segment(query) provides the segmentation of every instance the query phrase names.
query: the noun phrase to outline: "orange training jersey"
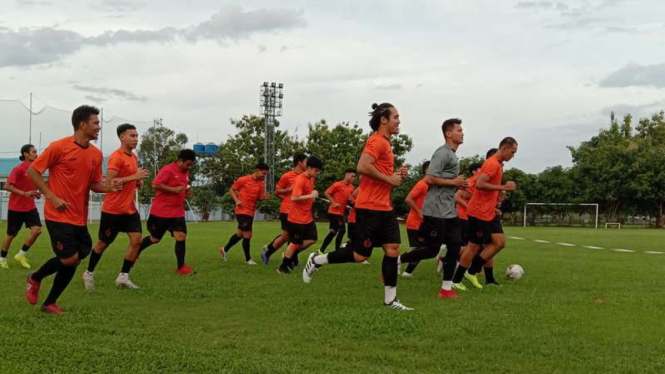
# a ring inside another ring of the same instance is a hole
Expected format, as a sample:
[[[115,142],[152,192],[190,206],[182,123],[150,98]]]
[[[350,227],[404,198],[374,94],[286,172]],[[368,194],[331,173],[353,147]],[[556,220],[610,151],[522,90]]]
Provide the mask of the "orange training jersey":
[[[467,208],[467,215],[485,221],[490,221],[497,215],[495,210],[497,206],[500,191],[490,191],[478,189],[476,188],[470,201]],[[496,156],[493,156],[485,161],[481,169],[478,173],[478,179],[483,173],[489,176],[488,184],[500,185],[502,180],[502,173],[503,169],[501,164]]]
[[[475,182],[479,174],[476,174],[467,179],[467,181],[469,185],[466,191],[471,194],[472,197],[475,192]],[[459,204],[456,204],[456,208],[460,219],[468,220],[467,209],[466,207]],[[470,198],[467,200],[465,200],[467,204],[468,205]]]
[[[339,207],[335,208],[330,204],[328,211],[329,214],[344,215],[349,199],[352,195],[355,188],[352,184],[348,184],[343,180],[335,183],[325,191],[333,198],[331,202],[335,202],[341,205]]]
[[[288,189],[292,187],[295,182],[296,177],[300,175],[293,170],[284,173],[279,180],[276,186],[276,189]],[[282,200],[280,207],[279,213],[288,214],[292,203],[291,196],[293,191],[289,192],[290,193],[279,195]]]
[[[47,198],[44,209],[45,219],[51,221],[65,223],[78,226],[85,226],[88,218],[88,204],[91,185],[102,181],[102,168],[103,156],[101,151],[90,143],[86,148],[78,144],[73,136],[70,136],[51,143],[45,151],[31,164],[31,168],[43,174],[47,169],[49,170],[48,187],[55,195],[70,205],[63,211],[57,211]]]
[[[363,176],[360,181],[359,187],[359,191],[355,206],[356,208],[380,211],[389,211],[393,210],[390,194],[392,190],[392,186],[385,182],[374,179],[368,176]],[[388,177],[394,173],[394,158],[391,144],[388,138],[387,138],[377,132],[370,136],[365,145],[363,152],[374,157],[376,161],[374,165],[377,170]]]
[[[265,193],[265,184],[264,180],[256,180],[250,175],[238,178],[232,186],[232,190],[239,191],[238,197],[241,202],[241,205],[236,207],[235,211],[236,215],[240,214],[245,215],[254,216],[255,211],[258,199]]]
[[[306,199],[308,200],[292,201],[291,208],[288,217],[288,221],[297,224],[307,224],[313,221],[312,208],[315,199]],[[313,192],[315,179],[314,177],[310,178],[305,171],[296,178],[292,195],[297,197],[311,194]]]
[[[427,192],[429,187],[424,178],[415,184],[415,185],[409,193],[409,195],[414,201],[416,205],[421,210],[427,194]],[[406,223],[406,228],[413,230],[418,230],[423,221],[423,219],[419,216],[415,210],[410,210]]]
[[[124,184],[122,190],[114,193],[107,194],[104,200],[102,208],[102,212],[113,214],[132,214],[137,213],[135,201],[135,192],[137,187],[138,181],[132,181]],[[117,149],[110,157],[108,162],[107,173],[112,170],[118,173],[116,178],[123,178],[135,175],[138,171],[138,158],[134,153],[128,154],[121,149]]]

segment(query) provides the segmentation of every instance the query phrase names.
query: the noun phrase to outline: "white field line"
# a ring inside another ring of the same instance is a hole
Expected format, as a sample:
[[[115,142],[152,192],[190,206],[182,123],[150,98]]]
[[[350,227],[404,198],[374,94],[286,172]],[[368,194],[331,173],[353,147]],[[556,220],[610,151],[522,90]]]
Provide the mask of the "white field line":
[[[546,244],[550,244],[551,242],[544,240],[534,240],[534,242]]]
[[[586,245],[582,247],[585,247],[583,248],[592,249],[604,249],[603,247],[595,246]]]
[[[665,254],[665,251],[657,251],[653,250],[643,251],[637,251],[629,249],[617,248],[611,248],[612,251],[623,253],[629,253],[642,252],[648,254]],[[578,245],[571,243],[560,242],[556,242],[555,244],[568,247],[574,247],[578,246]],[[591,249],[598,249],[600,250],[605,249],[604,247],[588,245],[579,245],[584,248]],[[548,244],[552,244],[552,242],[545,240],[537,239],[532,240],[537,243]],[[527,239],[519,237],[510,236],[509,238],[517,240],[527,240]]]
[[[632,253],[636,252],[634,250],[624,249],[617,248],[613,248],[612,251],[620,252],[625,253]]]
[[[561,242],[557,242],[559,243],[555,243],[562,246],[571,247],[575,247],[576,245],[574,244]]]
[[[643,253],[652,254],[665,254],[665,252],[659,251],[646,251]]]
[[[518,240],[525,240],[525,239],[521,237],[512,236],[508,237],[511,239]]]

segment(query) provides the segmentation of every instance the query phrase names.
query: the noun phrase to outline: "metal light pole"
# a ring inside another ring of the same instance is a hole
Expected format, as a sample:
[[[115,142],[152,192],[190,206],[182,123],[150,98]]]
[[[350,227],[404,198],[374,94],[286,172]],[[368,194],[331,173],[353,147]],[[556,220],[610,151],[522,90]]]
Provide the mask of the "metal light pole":
[[[266,139],[264,145],[264,159],[266,163],[270,168],[268,175],[266,177],[266,190],[272,194],[275,189],[275,137],[276,117],[282,116],[283,98],[283,83],[273,83],[264,82],[260,88],[260,114],[264,115],[264,119]]]

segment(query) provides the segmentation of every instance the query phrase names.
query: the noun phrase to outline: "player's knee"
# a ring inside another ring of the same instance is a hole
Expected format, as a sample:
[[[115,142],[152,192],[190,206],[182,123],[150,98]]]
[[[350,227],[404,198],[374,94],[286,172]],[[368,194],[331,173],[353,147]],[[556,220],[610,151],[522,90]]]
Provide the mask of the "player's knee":
[[[174,239],[177,241],[185,241],[186,239],[186,234],[183,232],[178,232],[174,233]]]
[[[355,262],[362,262],[368,260],[369,257],[361,255],[355,252],[353,253]]]
[[[160,242],[161,240],[160,238],[156,238],[151,236],[150,238],[150,242],[151,240],[152,244],[156,244]]]
[[[130,240],[130,246],[135,247],[139,247],[142,243],[142,239],[139,235],[138,237],[131,237]]]
[[[243,234],[243,238],[246,239],[251,239],[252,237],[252,232],[246,232]]]
[[[32,235],[36,237],[40,235],[41,235],[42,231],[41,227],[37,226],[31,229]]]

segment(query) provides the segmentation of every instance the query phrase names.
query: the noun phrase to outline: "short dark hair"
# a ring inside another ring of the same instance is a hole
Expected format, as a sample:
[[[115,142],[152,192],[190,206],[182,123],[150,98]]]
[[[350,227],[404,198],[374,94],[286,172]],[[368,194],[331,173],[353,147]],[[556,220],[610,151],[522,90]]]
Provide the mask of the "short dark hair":
[[[473,171],[477,170],[481,168],[483,164],[478,162],[475,162],[470,165],[469,169],[473,174]]]
[[[500,142],[499,147],[500,148],[501,148],[505,146],[511,146],[518,145],[517,141],[512,137],[506,137]]]
[[[494,155],[499,150],[496,148],[491,148],[491,149],[487,151],[486,155],[486,159],[488,159]]]
[[[307,158],[307,167],[316,168],[322,170],[323,168],[323,161],[318,158],[314,156],[311,156]]]
[[[100,110],[94,106],[82,105],[75,109],[72,114],[72,124],[75,131],[79,128],[81,122],[85,122],[93,115],[100,115]]]
[[[129,130],[136,130],[136,128],[134,125],[127,123],[123,124],[122,124],[117,127],[117,135],[118,137],[125,132]]]
[[[24,154],[29,153],[32,148],[35,148],[34,145],[30,144],[26,144],[22,146],[20,150],[20,155],[19,160],[21,161],[25,161],[26,158],[25,158]]]
[[[194,150],[190,149],[184,149],[180,151],[178,156],[178,160],[187,161],[195,161],[196,159],[196,154]]]
[[[356,170],[352,168],[348,168],[344,171],[344,175],[348,174],[346,173],[351,173],[356,174]]]
[[[255,166],[255,170],[259,170],[266,171],[270,170],[270,167],[264,162],[258,162]]]
[[[393,104],[387,103],[378,104],[374,102],[371,107],[372,111],[369,113],[371,117],[369,124],[373,131],[377,131],[380,126],[382,117],[388,119],[390,118],[390,108],[394,108]]]
[[[422,165],[422,170],[423,174],[426,174],[430,164],[430,161],[425,161]]]
[[[307,156],[303,153],[296,153],[293,158],[293,165],[294,167],[298,165],[297,164],[307,159]]]
[[[442,125],[442,131],[445,138],[446,136],[446,132],[453,128],[456,125],[460,125],[462,124],[462,120],[458,118],[452,118],[444,121]]]

